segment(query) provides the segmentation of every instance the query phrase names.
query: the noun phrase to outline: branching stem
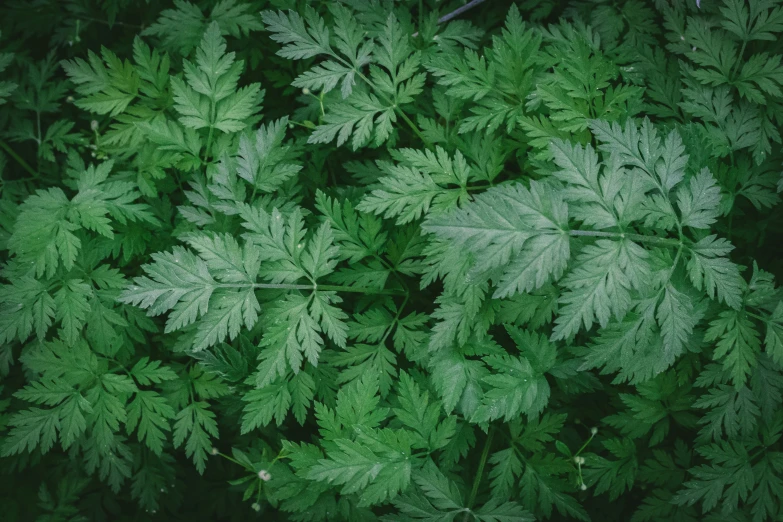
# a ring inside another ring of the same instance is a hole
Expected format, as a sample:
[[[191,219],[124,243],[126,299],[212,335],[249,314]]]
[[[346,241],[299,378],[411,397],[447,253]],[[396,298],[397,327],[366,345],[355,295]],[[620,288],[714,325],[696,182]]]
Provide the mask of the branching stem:
[[[438,21],[439,24],[445,23],[465,12],[480,4],[486,0],[471,0],[470,2],[439,18]]]
[[[250,287],[261,290],[305,290],[314,291],[318,290],[368,294],[373,295],[391,295],[406,296],[405,292],[401,290],[385,289],[378,289],[340,285],[326,285],[274,283],[222,283],[213,286],[220,288],[246,288]]]
[[[4,141],[0,141],[0,147],[5,151],[24,169],[33,176],[34,179],[38,179],[41,175],[34,169],[6,143]]]
[[[591,231],[585,230],[571,230],[567,232],[572,236],[599,237],[603,237],[615,239],[621,239],[626,238],[637,242],[657,244],[673,247],[678,247],[682,245],[682,241],[668,238],[663,238],[638,234],[618,232]]]
[[[478,468],[476,472],[467,506],[470,510],[473,507],[478,491],[488,457],[494,435],[494,431],[490,425],[484,445]],[[468,511],[463,519],[463,522],[468,522],[469,517],[472,512]]]

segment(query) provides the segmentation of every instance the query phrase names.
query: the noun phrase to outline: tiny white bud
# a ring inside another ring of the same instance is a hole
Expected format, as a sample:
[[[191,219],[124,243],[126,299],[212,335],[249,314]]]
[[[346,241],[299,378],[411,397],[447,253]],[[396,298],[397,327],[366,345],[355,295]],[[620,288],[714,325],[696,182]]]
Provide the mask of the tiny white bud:
[[[99,126],[98,122],[96,120],[92,120],[90,124],[91,130],[96,131],[98,130],[98,126]]]
[[[683,35],[680,36],[681,41],[684,41],[685,39]]]
[[[73,103],[75,99],[74,98],[73,96],[69,96],[66,98],[66,102],[71,103]]]
[[[596,435],[598,432],[598,428],[596,427],[592,427],[591,430],[590,429],[592,435]]]
[[[211,450],[211,454],[213,455],[217,455],[219,452],[219,450],[215,447],[214,446]]]
[[[271,478],[271,474],[266,470],[262,470],[258,472],[258,477],[265,482],[270,480]]]
[[[586,484],[582,483],[581,486],[581,490],[583,491],[587,490],[587,488]]]
[[[575,456],[573,459],[575,463],[581,465],[585,463],[585,461],[584,457],[579,456]]]
[[[311,91],[307,88],[303,88],[302,91],[303,94],[306,95],[312,94],[311,93]]]
[[[253,503],[251,506],[251,507],[254,511],[259,512],[261,508],[260,504],[256,503]]]

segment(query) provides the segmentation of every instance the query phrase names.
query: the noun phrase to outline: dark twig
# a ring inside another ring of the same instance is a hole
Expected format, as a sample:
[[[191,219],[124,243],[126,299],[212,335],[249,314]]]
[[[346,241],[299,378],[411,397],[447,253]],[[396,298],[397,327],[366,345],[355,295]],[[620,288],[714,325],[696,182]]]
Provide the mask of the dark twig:
[[[438,19],[438,24],[442,24],[449,21],[470,9],[484,2],[486,0],[471,0],[470,2],[443,16]],[[418,31],[411,36],[417,37],[420,33]],[[418,15],[421,16],[421,13]]]
[[[471,1],[455,10],[445,15],[438,19],[439,24],[445,23],[465,12],[470,9],[484,2],[486,0],[471,0]]]

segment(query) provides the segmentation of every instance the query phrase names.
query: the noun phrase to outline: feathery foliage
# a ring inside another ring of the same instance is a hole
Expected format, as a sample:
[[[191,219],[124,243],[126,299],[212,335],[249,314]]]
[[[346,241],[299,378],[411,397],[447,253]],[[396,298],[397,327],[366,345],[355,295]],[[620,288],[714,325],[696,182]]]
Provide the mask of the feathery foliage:
[[[775,280],[783,276],[783,151],[783,4],[778,0],[485,2],[454,14],[465,1],[193,1],[8,1],[0,6],[0,467],[4,521],[96,520],[139,521],[197,520],[530,522],[534,521],[773,522],[783,518],[783,295]]]

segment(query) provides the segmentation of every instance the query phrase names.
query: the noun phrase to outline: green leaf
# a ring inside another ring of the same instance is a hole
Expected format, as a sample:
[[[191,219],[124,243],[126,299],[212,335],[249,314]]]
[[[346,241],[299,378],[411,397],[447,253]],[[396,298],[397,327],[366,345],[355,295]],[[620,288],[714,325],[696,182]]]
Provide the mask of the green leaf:
[[[435,451],[445,446],[455,434],[456,422],[455,417],[448,417],[441,421],[440,406],[436,403],[430,403],[428,393],[420,391],[419,387],[413,379],[405,373],[400,372],[400,388],[398,396],[401,407],[393,410],[398,419],[409,429],[419,434],[421,438],[421,446],[425,447],[431,451]]]
[[[756,363],[760,349],[760,337],[751,320],[741,312],[733,310],[728,310],[721,313],[719,317],[711,322],[710,326],[705,335],[705,340],[709,342],[717,340],[713,356],[715,360],[722,360],[725,369],[729,371],[735,386],[739,387],[746,382]]]
[[[77,92],[85,97],[76,102],[77,106],[98,114],[107,114],[115,116],[125,111],[128,106],[138,95],[140,81],[138,73],[129,61],[124,62],[120,59],[110,50],[104,47],[101,51],[101,57],[89,50],[88,55],[88,62],[80,58],[62,62],[63,67],[70,78],[77,86]]]
[[[740,275],[738,266],[725,257],[734,248],[727,240],[711,235],[698,241],[690,247],[691,255],[688,264],[688,271],[692,284],[699,290],[704,289],[710,298],[718,297],[722,301],[732,308],[738,309],[741,304],[741,294],[745,286],[745,282]]]
[[[576,258],[576,265],[563,279],[562,284],[569,290],[559,298],[562,305],[553,334],[552,339],[557,340],[570,338],[577,333],[582,325],[589,329],[595,321],[605,328],[611,318],[621,319],[631,307],[631,290],[641,290],[650,274],[649,253],[631,240],[613,241],[602,239],[585,247]]]
[[[166,381],[172,380],[177,378],[176,373],[169,367],[165,366],[161,366],[161,361],[151,361],[146,356],[139,359],[130,371],[130,373],[140,385],[145,386],[152,384],[157,384]]]
[[[559,278],[565,269],[570,256],[569,237],[566,231],[568,215],[566,204],[546,185],[532,182],[529,190],[520,184],[494,188],[476,197],[474,202],[452,213],[434,216],[428,219],[422,227],[425,231],[450,240],[455,247],[467,249],[481,256],[472,270],[480,273],[488,270],[501,269],[500,283],[494,297],[503,297],[540,288],[552,278]]]
[[[489,462],[493,467],[490,472],[491,486],[493,494],[500,498],[509,498],[517,479],[521,475],[523,468],[522,463],[517,456],[514,448],[509,448],[496,452],[490,457]]]
[[[304,18],[294,11],[288,11],[288,13],[269,11],[262,12],[262,18],[268,31],[272,33],[272,39],[284,45],[276,54],[285,58],[297,60],[311,58],[320,54],[331,54],[331,49],[329,38],[329,32],[325,25],[323,20],[309,5],[305,10]]]
[[[356,442],[346,439],[334,440],[334,449],[327,452],[327,459],[322,459],[308,472],[308,479],[322,481],[342,486],[341,494],[360,493],[359,505],[372,505],[395,497],[399,491],[408,487],[411,473],[410,444],[404,434],[386,431],[377,433],[377,438],[370,439],[370,435],[360,436],[360,440]]]
[[[721,200],[720,190],[710,172],[705,168],[692,178],[687,190],[681,189],[678,193],[678,203],[682,217],[682,224],[695,228],[708,229],[710,225],[714,223],[719,214],[718,206]]]
[[[495,499],[490,499],[487,503],[474,511],[477,518],[482,522],[533,522],[536,518],[521,506],[515,502],[506,502],[502,503]]]
[[[137,437],[140,442],[144,442],[151,451],[160,456],[166,436],[164,432],[170,430],[169,420],[175,417],[175,412],[165,399],[156,392],[151,390],[139,390],[134,399],[128,406],[126,428],[129,434],[138,427]]]
[[[187,457],[192,458],[197,470],[202,475],[205,469],[207,457],[213,445],[210,437],[218,439],[218,427],[215,414],[209,408],[209,403],[201,400],[190,404],[177,413],[174,425],[173,438],[174,447],[180,447],[184,442]]]
[[[57,432],[62,429],[60,418],[60,411],[56,409],[33,408],[15,414],[8,423],[13,427],[3,443],[2,450],[3,457],[21,453],[25,451],[31,452],[38,446],[42,453],[47,453],[57,440]]]
[[[235,53],[226,53],[226,41],[222,38],[219,23],[213,22],[206,30],[197,51],[195,65],[186,59],[183,63],[185,74],[185,81],[172,77],[171,82],[176,111],[180,114],[179,121],[186,127],[194,129],[215,128],[227,133],[240,131],[246,127],[245,121],[257,112],[263,94],[258,83],[237,89],[237,83],[243,67],[243,61],[235,61]]]
[[[140,34],[147,36],[157,36],[166,48],[175,50],[183,56],[188,55],[198,44],[210,21],[216,22],[219,26],[222,34],[229,34],[235,37],[246,36],[251,32],[262,29],[262,25],[250,5],[239,3],[235,0],[224,0],[214,3],[209,15],[205,17],[199,7],[185,0],[175,0],[174,4],[176,8],[162,10],[156,22],[145,28]]]
[[[608,492],[610,500],[614,501],[623,493],[631,488],[635,480],[638,467],[636,456],[636,447],[631,439],[610,439],[603,443],[604,447],[614,456],[616,460],[611,460],[596,456],[588,458],[584,471],[586,480],[595,487],[596,494]]]
[[[746,500],[756,484],[747,449],[738,443],[725,442],[700,448],[699,452],[712,462],[694,467],[689,470],[693,480],[686,481],[683,485],[683,489],[673,497],[672,502],[679,505],[692,505],[700,501],[705,512],[710,511],[720,503],[726,511],[737,509],[740,499]]]
[[[237,175],[245,180],[261,192],[272,193],[302,169],[300,165],[288,162],[291,147],[283,144],[289,119],[285,117],[267,125],[262,125],[254,135],[243,134],[240,138],[237,161]]]

